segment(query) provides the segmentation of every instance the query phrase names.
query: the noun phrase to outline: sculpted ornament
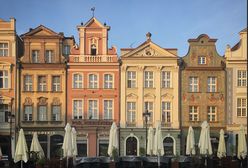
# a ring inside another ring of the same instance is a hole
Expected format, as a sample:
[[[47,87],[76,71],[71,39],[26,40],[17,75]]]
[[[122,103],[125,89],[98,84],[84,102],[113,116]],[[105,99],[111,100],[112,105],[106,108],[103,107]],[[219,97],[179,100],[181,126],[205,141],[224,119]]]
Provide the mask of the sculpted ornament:
[[[39,105],[46,105],[47,104],[46,100],[47,102],[47,98],[43,97],[39,97],[41,98],[38,98],[39,102]]]
[[[24,106],[25,105],[32,105],[32,99],[29,97],[25,98]]]
[[[56,97],[54,98],[53,99],[53,105],[60,105],[60,99]]]

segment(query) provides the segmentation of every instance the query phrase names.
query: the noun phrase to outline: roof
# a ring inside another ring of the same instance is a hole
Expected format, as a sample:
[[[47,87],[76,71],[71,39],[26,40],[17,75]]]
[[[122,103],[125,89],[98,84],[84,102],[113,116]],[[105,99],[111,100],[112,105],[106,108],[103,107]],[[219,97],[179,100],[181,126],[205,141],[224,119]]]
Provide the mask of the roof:
[[[199,39],[206,38],[208,39],[208,42],[215,42],[218,40],[216,39],[212,39],[206,34],[202,34],[200,35],[195,39],[189,39],[188,42],[198,42],[201,40]]]
[[[59,37],[64,37],[64,36],[60,34],[55,32],[51,29],[46,27],[43,25],[39,25],[39,26],[33,29],[29,29],[31,30],[29,31],[28,32],[21,35],[22,38],[26,36],[31,36],[38,32],[42,30],[44,30],[50,33],[51,34],[55,35]]]

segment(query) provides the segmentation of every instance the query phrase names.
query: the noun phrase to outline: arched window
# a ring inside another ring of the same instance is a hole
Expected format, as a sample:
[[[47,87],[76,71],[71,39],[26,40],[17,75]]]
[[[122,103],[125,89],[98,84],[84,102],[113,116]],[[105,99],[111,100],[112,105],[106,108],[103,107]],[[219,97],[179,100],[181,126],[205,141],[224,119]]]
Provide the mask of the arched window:
[[[97,53],[97,49],[95,44],[91,44],[91,55],[95,56]]]
[[[128,139],[127,137],[126,144],[126,155],[137,155],[137,139],[134,137],[129,137]]]
[[[165,155],[174,155],[173,148],[174,150],[174,140],[170,137],[166,137],[163,141]]]

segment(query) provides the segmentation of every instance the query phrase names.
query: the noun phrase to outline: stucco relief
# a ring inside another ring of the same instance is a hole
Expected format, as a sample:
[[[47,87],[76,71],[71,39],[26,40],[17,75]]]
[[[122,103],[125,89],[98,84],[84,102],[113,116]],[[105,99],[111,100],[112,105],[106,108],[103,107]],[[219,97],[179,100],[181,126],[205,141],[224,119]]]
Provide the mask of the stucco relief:
[[[218,97],[213,94],[211,94],[208,98],[209,101],[213,103],[216,103],[219,99],[219,97]]]
[[[60,105],[61,103],[60,104],[60,99],[56,97],[54,98],[53,99],[53,105]]]
[[[32,105],[32,99],[29,97],[25,98],[24,106],[25,105]]]
[[[41,105],[46,105],[47,104],[47,100],[48,98],[43,97],[39,97],[38,100],[39,101],[38,104]]]

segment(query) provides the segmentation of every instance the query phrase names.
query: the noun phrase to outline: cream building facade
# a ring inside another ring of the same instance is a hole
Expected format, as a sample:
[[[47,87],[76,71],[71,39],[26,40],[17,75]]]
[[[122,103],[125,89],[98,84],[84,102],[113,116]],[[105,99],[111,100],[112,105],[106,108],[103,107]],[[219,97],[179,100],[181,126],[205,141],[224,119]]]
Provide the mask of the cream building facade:
[[[145,152],[145,144],[146,140],[145,133],[145,119],[142,114],[147,110],[152,114],[148,119],[148,126],[156,127],[156,121],[162,121],[162,131],[165,147],[165,151],[166,155],[174,155],[178,154],[180,144],[179,115],[178,96],[179,71],[177,49],[166,49],[159,46],[151,41],[151,34],[147,33],[147,40],[142,44],[136,48],[127,48],[121,49],[121,57],[122,61],[121,70],[121,89],[120,93],[121,95],[120,102],[121,106],[120,129],[120,143],[121,155],[143,155]]]
[[[247,130],[247,28],[239,32],[240,40],[234,47],[227,46],[225,54],[226,61],[226,65],[227,81],[226,80],[227,88],[227,104],[226,102],[227,108],[227,130],[229,134],[228,149],[227,147],[229,153],[236,153],[237,149],[237,138],[239,128],[242,123]]]

